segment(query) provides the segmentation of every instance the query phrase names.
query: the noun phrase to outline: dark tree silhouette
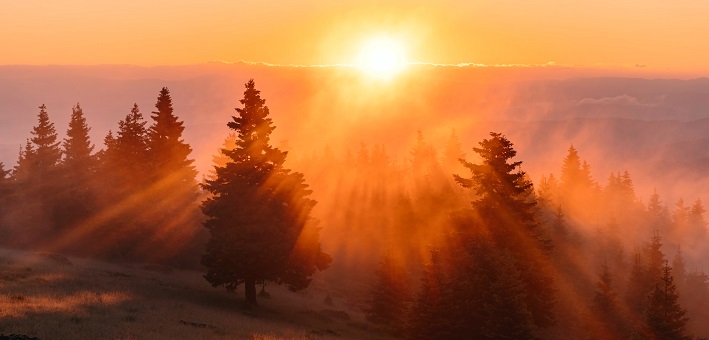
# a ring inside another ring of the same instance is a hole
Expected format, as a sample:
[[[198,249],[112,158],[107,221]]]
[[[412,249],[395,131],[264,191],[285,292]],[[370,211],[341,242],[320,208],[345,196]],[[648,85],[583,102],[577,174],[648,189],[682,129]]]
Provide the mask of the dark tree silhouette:
[[[38,117],[38,125],[33,128],[31,140],[35,147],[34,158],[33,163],[35,167],[34,176],[48,176],[53,169],[59,164],[62,154],[59,147],[60,143],[57,139],[57,133],[53,123],[50,122],[45,105],[41,105]]]
[[[686,310],[679,304],[679,295],[676,289],[670,267],[666,262],[661,275],[648,296],[648,303],[646,311],[646,318],[647,326],[652,337],[656,339],[691,339],[692,337],[686,334],[686,325],[689,320]]]
[[[18,204],[20,204],[19,209],[33,212],[20,217],[19,224],[29,227],[25,229],[31,238],[41,237],[42,233],[51,232],[56,226],[56,222],[53,217],[57,210],[56,206],[59,190],[58,170],[62,154],[60,148],[60,144],[54,124],[50,121],[45,105],[40,105],[37,124],[31,131],[32,137],[27,141],[24,149],[20,154],[15,174]],[[32,231],[32,228],[40,228]],[[44,228],[48,230],[39,230]]]
[[[596,294],[594,298],[594,305],[598,311],[609,314],[616,308],[616,300],[617,296],[611,275],[607,265],[604,263],[601,268],[598,281],[596,283]]]
[[[381,260],[375,274],[376,276],[374,283],[370,288],[370,298],[371,298],[367,312],[367,319],[373,322],[386,325],[398,331],[400,331],[405,319],[405,313],[409,305],[410,293],[409,278],[403,265],[396,260],[391,254],[387,254]]]
[[[94,148],[89,137],[90,128],[88,127],[81,106],[77,103],[72,109],[72,113],[66,138],[63,143],[64,157],[62,168],[63,189],[61,193],[60,210],[57,217],[62,228],[72,225],[76,222],[87,217],[93,209],[95,200],[92,182],[96,169],[96,157],[92,153]]]
[[[197,245],[195,237],[204,230],[200,227],[201,214],[196,203],[199,193],[196,177],[197,172],[189,156],[193,149],[183,140],[184,124],[175,115],[169,90],[163,86],[158,96],[155,106],[157,110],[152,112],[153,123],[147,131],[147,155],[150,168],[147,190],[143,196],[145,202],[151,202],[151,208],[147,210],[144,218],[149,240],[144,240],[141,252],[154,258],[158,257],[169,258],[173,252],[186,260],[189,252],[201,253],[202,244]],[[171,247],[159,247],[167,241],[175,242]],[[162,248],[161,254],[155,254],[154,248]],[[167,248],[176,248],[180,245],[181,250]],[[179,262],[185,261],[174,258]]]
[[[477,217],[471,223],[488,232],[497,246],[511,255],[522,280],[526,283],[524,292],[526,305],[533,317],[534,324],[539,327],[549,327],[555,323],[553,309],[555,288],[549,267],[549,255],[552,249],[550,241],[543,236],[535,216],[535,207],[536,203],[533,199],[533,188],[525,173],[520,168],[522,161],[510,162],[516,155],[512,143],[499,133],[490,133],[491,138],[480,141],[480,146],[472,149],[483,159],[479,165],[464,161],[463,165],[471,171],[471,178],[464,178],[457,175],[453,176],[462,186],[473,190],[477,198],[473,203],[473,208]]]
[[[168,89],[164,86],[159,94],[156,104],[157,111],[153,111],[152,118],[154,122],[148,130],[148,147],[154,174],[154,182],[167,181],[163,185],[169,187],[171,191],[195,193],[196,189],[196,176],[197,172],[193,165],[194,161],[188,158],[193,149],[181,138],[184,130],[183,122],[178,120],[178,117],[173,114],[172,100]]]
[[[625,322],[623,314],[619,312],[618,298],[616,288],[608,266],[604,263],[601,268],[601,271],[595,284],[596,288],[593,305],[594,314],[605,328],[605,334],[614,338],[622,338],[626,335],[627,327],[625,327]]]
[[[490,240],[484,237],[453,233],[444,251],[436,251],[432,253],[431,263],[427,265],[422,276],[421,288],[411,310],[406,336],[415,339],[533,339],[535,327],[531,313],[527,307],[525,285],[509,251],[497,248]],[[464,238],[465,242],[457,242],[458,238]]]
[[[438,249],[431,249],[430,262],[424,266],[421,276],[421,283],[412,307],[407,318],[406,329],[406,334],[407,338],[416,339],[442,339],[450,335],[450,329],[447,329],[446,314],[447,309],[443,301],[443,296],[446,291],[443,286],[446,280],[445,273],[442,269],[443,263]]]
[[[116,193],[119,199],[126,195],[134,194],[145,188],[150,175],[148,160],[148,135],[145,127],[146,123],[137,105],[135,103],[129,114],[124,119],[120,121],[116,136],[110,131],[104,140],[106,148],[102,155],[102,162],[103,172],[109,176],[109,183],[121,183]]]
[[[87,124],[81,107],[78,102],[72,109],[72,113],[67,134],[68,138],[64,139],[63,148],[64,146],[64,164],[67,168],[84,173],[89,173],[93,168],[94,158],[92,154],[94,147],[91,142],[89,136],[90,129]]]
[[[270,145],[270,135],[274,129],[265,100],[260,98],[260,91],[255,89],[254,81],[250,80],[246,85],[244,96],[239,102],[244,106],[235,110],[239,113],[228,124],[238,135],[235,149],[223,151],[231,160],[223,167],[216,167],[217,177],[213,180],[207,179],[203,187],[213,195],[202,203],[202,209],[207,218],[204,224],[211,236],[206,246],[206,252],[202,258],[203,265],[208,268],[205,278],[214,286],[234,286],[244,283],[247,305],[257,305],[255,282],[270,281],[287,286],[294,291],[307,287],[315,271],[327,268],[332,258],[320,250],[319,229],[310,214],[316,202],[309,198],[310,192],[302,174],[293,172],[283,166],[287,154]]]

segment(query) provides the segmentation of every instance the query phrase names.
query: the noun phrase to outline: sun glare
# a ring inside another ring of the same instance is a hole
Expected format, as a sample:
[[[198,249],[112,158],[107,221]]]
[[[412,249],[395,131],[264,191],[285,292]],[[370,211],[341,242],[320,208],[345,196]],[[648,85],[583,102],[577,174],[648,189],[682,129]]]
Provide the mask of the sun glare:
[[[389,78],[401,71],[406,65],[404,49],[402,43],[396,40],[386,37],[378,37],[369,40],[364,43],[360,52],[358,66],[369,75],[379,78]]]

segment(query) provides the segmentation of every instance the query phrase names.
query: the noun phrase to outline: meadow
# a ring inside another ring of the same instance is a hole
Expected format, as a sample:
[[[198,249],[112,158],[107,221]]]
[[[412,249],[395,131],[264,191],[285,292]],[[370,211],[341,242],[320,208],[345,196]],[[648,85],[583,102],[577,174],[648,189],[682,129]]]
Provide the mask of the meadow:
[[[351,303],[349,298],[328,287],[316,278],[310,288],[294,294],[281,287],[272,285],[266,286],[267,297],[260,295],[258,308],[248,308],[243,302],[243,290],[237,289],[236,294],[220,288],[213,288],[205,281],[200,272],[176,270],[168,266],[111,263],[47,253],[33,253],[2,249],[0,253],[0,335],[20,334],[41,339],[321,339],[386,339],[391,338],[385,331],[365,321],[364,314],[358,306]]]

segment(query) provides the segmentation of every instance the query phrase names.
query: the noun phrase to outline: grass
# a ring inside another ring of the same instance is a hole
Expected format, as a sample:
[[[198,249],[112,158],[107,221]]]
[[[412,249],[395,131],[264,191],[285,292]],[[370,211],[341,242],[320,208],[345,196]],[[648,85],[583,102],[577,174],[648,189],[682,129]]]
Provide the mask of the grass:
[[[0,250],[0,334],[22,334],[43,339],[245,339],[389,339],[387,335],[365,321],[362,311],[356,305],[347,305],[346,299],[336,299],[336,304],[325,297],[336,296],[337,292],[326,290],[326,285],[316,279],[310,289],[294,294],[283,288],[270,285],[266,288],[271,297],[259,300],[260,308],[250,309],[245,307],[241,288],[236,295],[220,288],[213,288],[204,280],[199,272],[175,270],[150,266],[110,264],[86,259],[68,258],[58,254],[42,254]]]

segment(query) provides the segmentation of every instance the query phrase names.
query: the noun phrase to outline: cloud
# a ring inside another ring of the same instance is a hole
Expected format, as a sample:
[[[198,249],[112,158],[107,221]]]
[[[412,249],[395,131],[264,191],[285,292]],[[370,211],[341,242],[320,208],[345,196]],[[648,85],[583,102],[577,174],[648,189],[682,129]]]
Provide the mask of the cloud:
[[[625,94],[617,96],[612,97],[592,98],[584,98],[578,101],[578,106],[587,105],[613,105],[636,106],[641,106],[645,107],[656,106],[656,104],[652,103],[642,103],[635,97]]]

